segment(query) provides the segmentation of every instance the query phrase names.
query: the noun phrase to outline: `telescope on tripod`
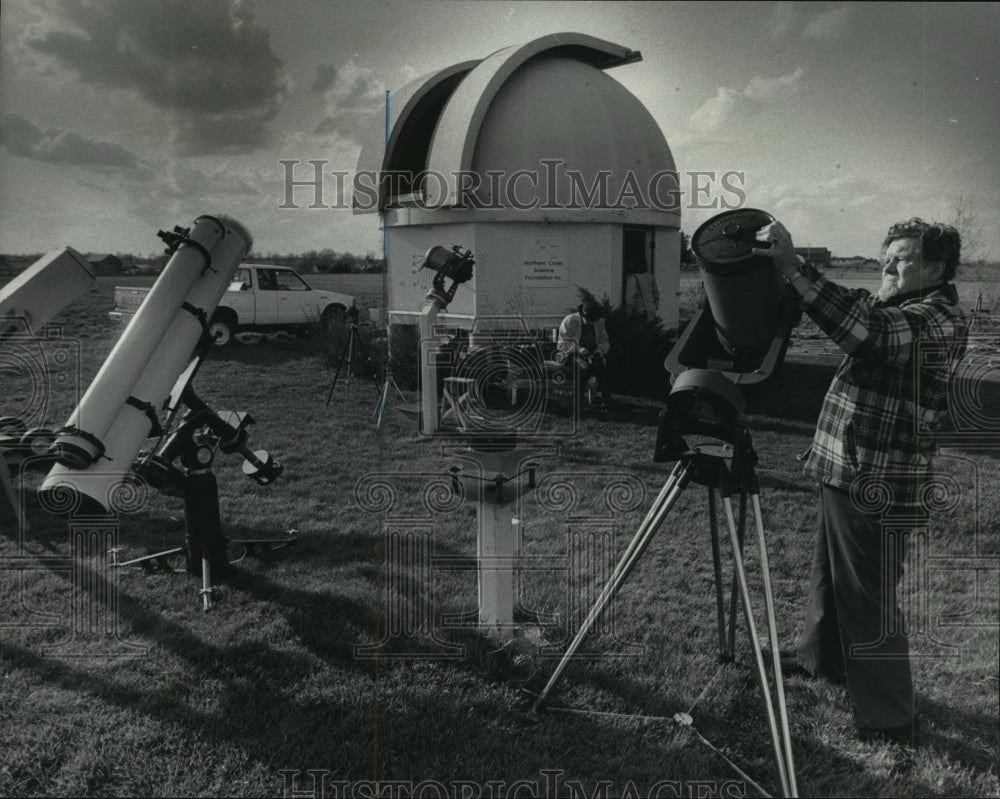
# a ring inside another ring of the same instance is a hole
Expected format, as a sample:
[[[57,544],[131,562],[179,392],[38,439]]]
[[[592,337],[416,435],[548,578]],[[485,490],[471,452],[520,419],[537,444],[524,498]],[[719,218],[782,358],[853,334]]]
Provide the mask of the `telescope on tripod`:
[[[371,358],[359,333],[359,321],[360,312],[354,303],[347,311],[348,323],[348,334],[341,351],[334,377],[327,398],[326,404],[328,408],[345,362],[347,367],[346,378],[347,385],[349,385],[355,368],[354,364],[357,352],[361,352],[362,360],[362,369],[370,366]],[[373,377],[376,388],[381,390],[377,380]]]
[[[798,796],[782,675],[758,478],[755,469],[758,459],[744,414],[746,401],[741,387],[760,385],[774,376],[783,358],[791,331],[798,319],[797,303],[787,293],[769,258],[752,254],[756,232],[774,220],[769,214],[751,208],[714,216],[697,230],[690,241],[701,270],[707,299],[664,362],[673,384],[660,417],[653,461],[677,463],[534,705],[541,711],[583,641],[628,578],[685,488],[692,483],[706,486],[715,586],[720,660],[734,661],[737,603],[742,606],[782,794]],[[758,625],[754,615],[743,556],[748,501],[752,507],[759,546],[761,579],[772,664],[773,696],[768,681]],[[721,550],[717,505],[720,497],[734,569],[729,602],[724,596]]]

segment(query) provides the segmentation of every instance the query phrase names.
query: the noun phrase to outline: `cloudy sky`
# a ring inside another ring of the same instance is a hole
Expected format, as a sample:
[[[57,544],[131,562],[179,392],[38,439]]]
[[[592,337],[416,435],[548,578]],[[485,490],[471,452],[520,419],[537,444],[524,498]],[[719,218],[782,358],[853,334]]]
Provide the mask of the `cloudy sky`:
[[[680,172],[741,170],[748,203],[785,220],[799,244],[830,247],[836,255],[874,255],[889,223],[915,214],[950,222],[959,203],[974,213],[985,256],[996,257],[1000,232],[1000,5],[940,3],[613,3],[222,0],[4,0],[0,17],[0,253],[42,252],[68,244],[82,251],[151,254],[162,249],[155,233],[205,213],[226,212],[250,228],[258,255],[326,248],[381,254],[378,217],[337,209],[281,208],[285,201],[285,160],[323,159],[331,170],[354,171],[362,140],[383,121],[385,94],[428,72],[557,31],[583,32],[642,52],[643,61],[608,71],[647,106],[665,134]],[[681,227],[689,233],[714,212],[684,208]]]

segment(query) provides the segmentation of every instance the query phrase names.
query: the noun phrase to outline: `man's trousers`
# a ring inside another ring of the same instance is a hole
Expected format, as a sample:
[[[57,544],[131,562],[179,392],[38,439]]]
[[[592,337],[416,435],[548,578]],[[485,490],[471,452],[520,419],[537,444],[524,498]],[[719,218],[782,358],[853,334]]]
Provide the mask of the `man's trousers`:
[[[811,673],[837,681],[846,681],[858,729],[887,729],[911,725],[916,717],[906,632],[896,598],[897,586],[902,576],[907,536],[895,530],[892,536],[884,535],[881,516],[863,512],[852,503],[849,492],[820,484],[820,514],[810,583],[808,603],[798,653],[801,665]]]

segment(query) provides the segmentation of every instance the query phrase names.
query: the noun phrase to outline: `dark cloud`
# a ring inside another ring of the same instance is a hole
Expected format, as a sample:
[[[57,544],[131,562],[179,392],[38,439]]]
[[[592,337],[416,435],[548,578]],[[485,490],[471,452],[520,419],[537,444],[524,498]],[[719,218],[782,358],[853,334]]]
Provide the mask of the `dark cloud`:
[[[342,66],[322,65],[318,67],[313,89],[323,94],[326,112],[316,129],[316,133],[322,135],[330,134],[361,142],[380,121],[384,107],[384,88],[372,69],[356,65],[353,60],[349,60]]]
[[[19,114],[6,114],[0,122],[0,140],[10,154],[46,162],[105,167],[120,167],[135,168],[139,162],[135,155],[119,145],[104,141],[85,137],[72,131],[60,129],[42,129]]]
[[[324,92],[332,88],[335,84],[337,76],[337,69],[333,65],[323,64],[316,67],[316,76],[310,88],[314,92]]]
[[[263,141],[264,131],[241,129],[261,125],[274,117],[286,93],[287,81],[282,62],[272,50],[267,30],[255,23],[252,14],[242,3],[219,0],[176,0],[170,3],[136,2],[132,0],[76,0],[57,6],[60,17],[52,28],[27,39],[26,45],[72,69],[87,83],[132,90],[148,101],[172,113],[177,124],[178,144],[190,152],[216,152],[253,146]],[[218,140],[220,131],[229,129],[239,135],[236,142]]]
[[[264,111],[241,114],[203,114],[196,116],[180,116],[171,120],[171,143],[175,154],[188,156],[250,153],[267,145],[271,136],[267,125],[270,115]]]

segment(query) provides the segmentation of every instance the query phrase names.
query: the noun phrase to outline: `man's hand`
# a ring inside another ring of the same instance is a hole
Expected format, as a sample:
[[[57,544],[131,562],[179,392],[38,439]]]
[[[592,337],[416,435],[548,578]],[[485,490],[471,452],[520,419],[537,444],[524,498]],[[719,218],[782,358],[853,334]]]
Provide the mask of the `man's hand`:
[[[758,230],[755,237],[758,241],[770,243],[770,248],[752,248],[752,254],[765,256],[772,259],[777,269],[791,280],[796,275],[800,261],[795,252],[794,245],[790,234],[780,222],[776,221]]]
[[[586,348],[580,348],[579,353],[580,356],[585,358],[589,358],[591,355],[590,351]]]

